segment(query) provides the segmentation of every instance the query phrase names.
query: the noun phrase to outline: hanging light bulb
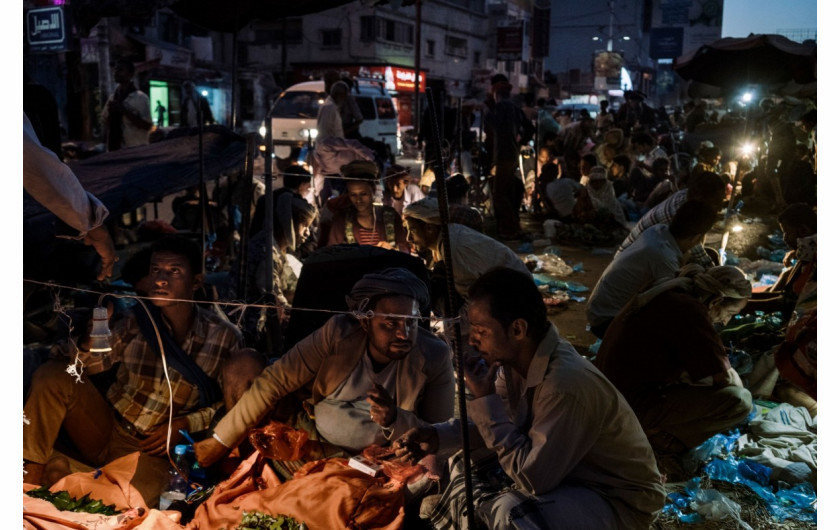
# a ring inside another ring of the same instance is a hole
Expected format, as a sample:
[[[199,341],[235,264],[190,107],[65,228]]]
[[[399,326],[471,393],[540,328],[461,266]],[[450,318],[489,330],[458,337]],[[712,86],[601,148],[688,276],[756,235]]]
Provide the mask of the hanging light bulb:
[[[93,313],[93,327],[90,335],[92,342],[90,352],[100,354],[109,352],[112,350],[110,342],[111,333],[108,324],[108,313],[105,307],[99,306],[94,308]]]

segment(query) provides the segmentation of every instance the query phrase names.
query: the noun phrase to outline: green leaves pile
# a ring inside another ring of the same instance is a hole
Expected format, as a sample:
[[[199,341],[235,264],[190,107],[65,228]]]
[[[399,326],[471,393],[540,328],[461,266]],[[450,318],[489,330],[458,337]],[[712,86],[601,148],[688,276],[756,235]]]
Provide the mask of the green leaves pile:
[[[297,521],[292,517],[281,515],[275,517],[256,511],[254,512],[244,512],[242,518],[241,524],[234,530],[307,530],[306,525]]]
[[[68,491],[51,492],[45,487],[40,487],[27,492],[27,495],[48,501],[58,509],[64,511],[80,512],[107,515],[116,515],[122,512],[115,510],[115,504],[106,505],[100,500],[95,500],[86,495],[80,499],[75,499],[69,495]]]

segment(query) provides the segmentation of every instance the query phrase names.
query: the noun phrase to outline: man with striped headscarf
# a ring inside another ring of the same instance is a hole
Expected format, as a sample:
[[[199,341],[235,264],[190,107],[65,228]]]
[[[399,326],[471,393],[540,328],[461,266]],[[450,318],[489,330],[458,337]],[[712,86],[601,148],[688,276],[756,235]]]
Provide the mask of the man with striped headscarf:
[[[740,269],[730,266],[718,266],[705,270],[698,264],[689,264],[679,270],[677,277],[659,280],[631,300],[610,324],[594,363],[623,394],[638,417],[655,451],[661,454],[679,454],[701,443],[711,436],[734,427],[748,415],[752,408],[751,395],[729,363],[728,353],[714,325],[724,325],[743,309],[751,295],[751,284]]]

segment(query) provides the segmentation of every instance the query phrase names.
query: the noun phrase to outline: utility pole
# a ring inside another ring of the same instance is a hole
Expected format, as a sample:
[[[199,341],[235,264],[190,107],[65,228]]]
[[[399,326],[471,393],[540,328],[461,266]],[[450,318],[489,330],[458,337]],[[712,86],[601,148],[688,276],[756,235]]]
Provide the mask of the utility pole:
[[[415,135],[419,134],[421,125],[420,108],[420,74],[421,38],[421,0],[417,0],[415,4],[415,39],[414,37],[415,46],[414,65],[415,69],[414,104],[414,131]]]
[[[103,17],[97,26],[98,71],[100,98],[99,104],[103,108],[112,91],[110,72],[110,46],[108,22],[108,17]]]
[[[614,11],[614,0],[609,0],[608,4],[609,6],[610,17],[608,33],[607,48],[608,53],[613,51],[613,31],[615,14]]]

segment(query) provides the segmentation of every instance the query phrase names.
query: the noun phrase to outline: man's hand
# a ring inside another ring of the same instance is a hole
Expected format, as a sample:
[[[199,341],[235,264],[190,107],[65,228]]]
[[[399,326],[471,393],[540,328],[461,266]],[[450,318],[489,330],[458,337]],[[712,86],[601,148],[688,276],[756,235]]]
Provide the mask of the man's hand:
[[[140,442],[140,448],[143,452],[153,456],[165,456],[167,452],[166,444],[167,440],[168,424],[163,424],[149,434],[148,437]],[[185,438],[178,432],[182,429],[189,429],[189,421],[185,416],[178,418],[174,418],[172,422],[172,428],[170,446],[171,449]]]
[[[793,264],[793,260],[797,258],[797,250],[789,250],[785,255],[781,263],[786,267],[791,267]]]
[[[401,437],[392,443],[395,456],[402,461],[414,464],[425,456],[437,452],[439,445],[439,440],[437,432],[435,428],[430,426],[414,427],[408,431]]]
[[[464,366],[465,385],[467,390],[471,392],[475,398],[483,397],[495,393],[495,381],[500,364],[497,361],[488,367],[485,361],[480,356],[476,355],[469,358],[465,359]]]
[[[114,264],[119,260],[116,254],[114,244],[108,231],[102,224],[88,231],[83,241],[86,245],[93,246],[101,258],[102,262],[102,266],[97,279],[101,281],[112,276]]]
[[[735,386],[739,387],[743,387],[743,383],[739,375],[735,369],[730,367],[728,370],[719,373],[712,376],[714,384],[717,387]]]
[[[397,406],[393,399],[385,388],[378,384],[374,384],[374,386],[368,391],[367,400],[370,405],[370,414],[371,420],[383,427],[388,427],[392,425],[396,419],[397,415]]]
[[[232,449],[229,449],[212,437],[209,437],[194,444],[194,449],[196,460],[201,467],[208,467],[216,462],[229,453]]]

